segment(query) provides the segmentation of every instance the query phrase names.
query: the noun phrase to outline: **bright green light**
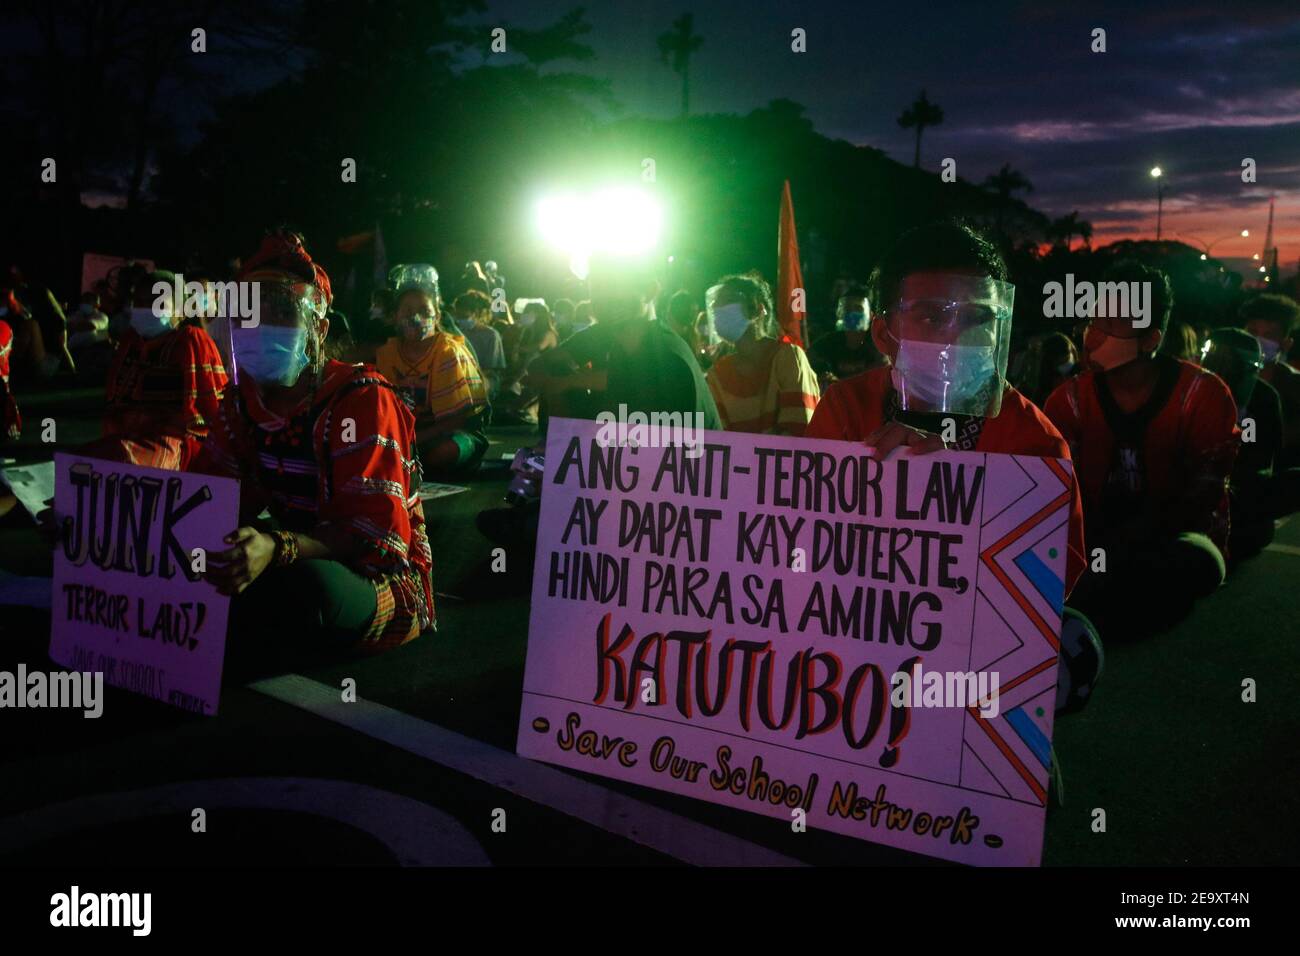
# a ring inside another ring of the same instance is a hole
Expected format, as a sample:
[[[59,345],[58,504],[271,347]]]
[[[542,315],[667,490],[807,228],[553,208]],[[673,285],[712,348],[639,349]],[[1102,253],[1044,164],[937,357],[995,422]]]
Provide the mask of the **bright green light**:
[[[659,201],[645,191],[627,187],[610,187],[583,194],[563,193],[543,198],[536,206],[537,231],[547,244],[568,256],[571,270],[580,278],[585,278],[588,261],[593,254],[601,253],[624,257],[636,256],[650,251],[657,245],[662,231],[663,211]]]

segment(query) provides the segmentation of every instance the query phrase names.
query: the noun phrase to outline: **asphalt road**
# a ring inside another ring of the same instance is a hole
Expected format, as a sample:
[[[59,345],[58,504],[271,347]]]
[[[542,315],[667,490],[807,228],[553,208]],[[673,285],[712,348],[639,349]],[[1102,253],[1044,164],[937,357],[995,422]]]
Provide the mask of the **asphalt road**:
[[[384,656],[226,684],[217,718],[198,717],[110,688],[102,719],[85,721],[78,712],[0,710],[0,864],[104,862],[210,865],[381,863],[533,864],[764,863],[943,865],[933,860],[825,833],[795,834],[781,821],[521,760],[513,756],[527,634],[529,567],[514,555],[504,576],[488,571],[491,544],[473,526],[478,511],[499,505],[505,484],[502,456],[533,440],[524,428],[494,432],[495,474],[473,481],[469,491],[428,505],[440,630]],[[1295,622],[1300,614],[1300,520],[1282,526],[1272,548],[1238,569],[1228,584],[1177,628],[1135,644],[1107,647],[1106,673],[1087,709],[1058,721],[1054,743],[1065,773],[1064,803],[1048,810],[1044,865],[1293,864],[1299,851],[1300,772],[1294,759],[1300,734],[1300,650]],[[54,418],[60,447],[78,444],[96,435],[96,396],[84,390],[49,394],[24,404],[28,438],[13,455],[23,462],[48,458],[54,448],[39,441],[41,419]],[[49,614],[0,606],[0,670],[48,667]],[[0,567],[16,574],[47,574],[49,561],[33,532],[9,518],[0,529]],[[343,679],[352,678],[365,706],[337,705]],[[1259,685],[1256,704],[1240,699],[1245,677]],[[207,832],[195,833],[195,810],[203,810]],[[1097,809],[1105,810],[1106,832],[1094,830]]]

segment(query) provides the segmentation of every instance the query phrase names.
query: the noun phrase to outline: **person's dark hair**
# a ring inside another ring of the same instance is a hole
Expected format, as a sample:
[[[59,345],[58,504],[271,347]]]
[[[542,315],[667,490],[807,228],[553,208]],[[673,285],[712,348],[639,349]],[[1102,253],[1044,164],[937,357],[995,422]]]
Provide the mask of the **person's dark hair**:
[[[1159,351],[1164,354],[1170,355],[1183,360],[1194,361],[1198,359],[1201,345],[1199,335],[1195,327],[1185,323],[1177,322],[1172,323],[1167,333],[1163,336]]]
[[[476,289],[471,289],[462,293],[453,301],[452,310],[455,315],[475,315],[491,310],[491,299],[487,294]]]
[[[430,290],[419,286],[413,286],[404,290],[399,294],[390,294],[385,301],[388,309],[387,315],[390,319],[396,317],[403,302],[408,298],[414,295],[420,295],[428,297],[433,304],[436,316],[440,313],[438,297]]]
[[[691,293],[684,288],[674,293],[668,301],[667,311],[669,320],[676,325],[686,325],[694,323],[698,310],[695,300]]]
[[[1167,275],[1160,269],[1145,265],[1133,259],[1122,259],[1111,264],[1103,271],[1101,282],[1149,282],[1151,286],[1151,328],[1159,330],[1162,334],[1167,331],[1173,304],[1173,290]]]
[[[924,271],[973,271],[1000,281],[1008,281],[1009,275],[1005,261],[994,243],[976,229],[959,222],[947,221],[916,227],[904,233],[873,271],[868,283],[867,295],[873,309],[881,310],[889,308],[895,303],[902,281],[907,275]]]
[[[553,305],[553,313],[557,318],[564,317],[572,318],[575,310],[575,303],[570,298],[558,298]]]
[[[1026,350],[1021,381],[1016,384],[1017,388],[1036,405],[1041,407],[1046,400],[1051,385],[1058,373],[1056,369],[1074,348],[1074,342],[1062,332],[1052,332],[1032,339]]]
[[[590,318],[592,310],[591,304],[589,300],[582,300],[576,303],[574,311],[574,321],[584,321]]]
[[[1207,342],[1232,348],[1252,353],[1258,353],[1259,347],[1256,338],[1244,330],[1239,328],[1226,326],[1213,329],[1209,334]]]
[[[775,334],[776,318],[773,298],[770,286],[757,270],[741,274],[727,275],[716,284],[732,298],[740,302],[744,308],[746,313],[755,323],[756,331],[759,337],[771,337]],[[766,310],[766,318],[759,320],[760,307]]]
[[[1257,295],[1243,303],[1239,310],[1238,317],[1242,325],[1252,321],[1264,321],[1280,324],[1283,339],[1290,337],[1300,323],[1300,304],[1286,295],[1269,293]]]

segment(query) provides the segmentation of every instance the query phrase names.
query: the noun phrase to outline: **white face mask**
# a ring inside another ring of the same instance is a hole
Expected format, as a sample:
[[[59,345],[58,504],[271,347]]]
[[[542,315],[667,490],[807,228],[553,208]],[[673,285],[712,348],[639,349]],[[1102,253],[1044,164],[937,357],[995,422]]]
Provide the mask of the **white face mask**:
[[[131,327],[145,339],[151,339],[172,330],[172,321],[171,316],[157,316],[151,307],[134,307],[129,310],[130,322]]]
[[[1100,346],[1087,352],[1089,361],[1098,366],[1105,372],[1122,366],[1136,360],[1145,351],[1141,346],[1141,339],[1137,337],[1124,338],[1116,336],[1107,335]]]

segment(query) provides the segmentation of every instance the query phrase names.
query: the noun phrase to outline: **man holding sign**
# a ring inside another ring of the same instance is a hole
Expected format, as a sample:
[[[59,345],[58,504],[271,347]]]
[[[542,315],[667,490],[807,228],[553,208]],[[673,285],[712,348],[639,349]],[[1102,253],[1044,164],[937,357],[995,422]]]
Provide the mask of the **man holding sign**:
[[[881,306],[870,327],[874,343],[891,363],[829,386],[806,431],[806,437],[865,442],[882,458],[902,445],[919,455],[945,448],[1070,459],[1067,443],[1045,415],[1005,381],[1014,292],[1005,263],[991,242],[967,227],[946,224],[917,228],[904,235],[873,276],[871,301]],[[1066,590],[1072,588],[1085,567],[1081,497],[1073,480]]]

